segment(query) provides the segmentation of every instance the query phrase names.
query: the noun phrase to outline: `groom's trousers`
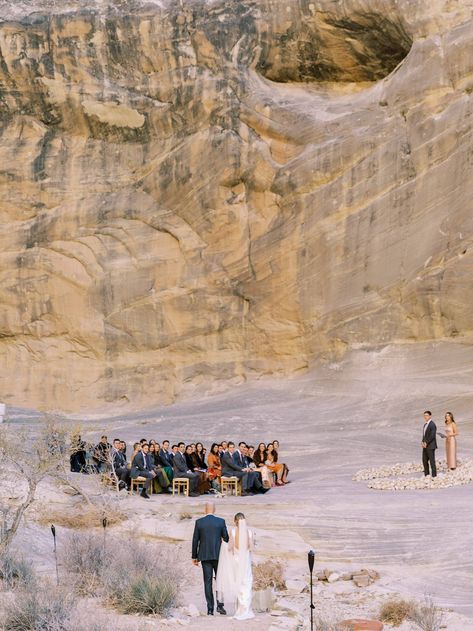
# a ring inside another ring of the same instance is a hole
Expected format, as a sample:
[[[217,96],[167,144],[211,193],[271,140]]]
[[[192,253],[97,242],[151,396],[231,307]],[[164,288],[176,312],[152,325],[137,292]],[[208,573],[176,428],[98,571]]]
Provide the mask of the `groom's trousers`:
[[[424,474],[425,476],[429,475],[429,462],[430,464],[430,468],[432,477],[436,477],[437,473],[436,469],[435,454],[435,449],[429,449],[423,448],[422,453],[423,464],[424,470]]]
[[[214,610],[213,580],[213,576],[217,574],[218,560],[208,560],[204,561],[201,561],[203,571],[204,585],[205,595],[207,603],[207,608],[209,612],[213,612]],[[216,604],[224,604],[218,602]]]

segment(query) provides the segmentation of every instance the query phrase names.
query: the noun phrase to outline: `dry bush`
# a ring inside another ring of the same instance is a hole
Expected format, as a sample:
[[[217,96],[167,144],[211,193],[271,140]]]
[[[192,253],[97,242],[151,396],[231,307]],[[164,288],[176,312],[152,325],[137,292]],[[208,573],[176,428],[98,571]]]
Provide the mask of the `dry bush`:
[[[75,587],[80,594],[96,595],[100,586],[101,579],[104,569],[106,558],[104,539],[96,534],[84,533],[73,533],[67,539],[63,550],[64,562],[64,567],[75,579]]]
[[[2,629],[6,631],[68,631],[69,622],[75,608],[75,600],[71,594],[48,586],[41,588],[36,586],[27,590],[20,590],[16,592],[14,598],[6,605],[5,610]]]
[[[131,540],[111,538],[107,541],[107,550],[103,537],[96,534],[73,533],[65,546],[65,567],[71,576],[75,578],[78,589],[82,594],[100,595],[108,599],[115,608],[124,613],[156,614],[165,615],[177,604],[177,597],[180,590],[180,571],[174,556],[163,548]]]
[[[402,622],[410,617],[411,611],[414,604],[401,598],[391,598],[383,603],[380,608],[379,615],[380,620],[394,626],[399,626]]]
[[[342,626],[338,623],[325,619],[327,618],[316,617],[314,620],[314,628],[318,631],[352,631],[353,627],[352,626],[348,627],[346,625]]]
[[[192,514],[188,512],[181,512],[179,516],[179,518],[181,521],[184,520],[188,520],[192,519]]]
[[[32,563],[14,555],[13,553],[9,552],[4,554],[0,558],[0,580],[4,589],[12,589],[34,584],[36,579],[33,568]]]
[[[270,559],[268,560],[253,566],[253,585],[255,590],[263,590],[272,587],[278,590],[284,590],[286,586],[284,578],[284,567],[280,561]]]
[[[180,573],[174,558],[170,553],[166,553],[163,549],[133,541],[117,543],[113,558],[109,559],[104,569],[103,578],[105,594],[116,608],[125,613],[139,613],[144,615],[155,614],[166,615],[172,607],[176,606],[180,587]]]
[[[127,520],[127,516],[120,508],[104,511],[103,507],[98,505],[91,504],[89,505],[82,505],[76,509],[68,507],[53,509],[48,509],[41,512],[37,519],[40,524],[46,526],[53,523],[57,526],[78,530],[87,530],[91,528],[101,528],[104,516],[107,517],[108,526],[112,526]]]
[[[430,597],[425,597],[423,604],[413,604],[409,614],[409,619],[422,631],[438,631],[441,629],[443,622],[443,614],[435,605]]]

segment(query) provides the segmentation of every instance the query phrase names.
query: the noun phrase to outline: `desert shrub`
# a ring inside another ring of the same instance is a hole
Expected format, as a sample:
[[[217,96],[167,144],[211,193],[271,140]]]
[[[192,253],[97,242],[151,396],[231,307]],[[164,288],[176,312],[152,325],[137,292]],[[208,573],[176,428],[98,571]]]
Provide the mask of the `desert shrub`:
[[[96,534],[75,533],[69,538],[65,552],[65,567],[69,573],[75,577],[79,592],[103,596],[116,608],[125,613],[156,614],[165,615],[177,602],[180,584],[179,580],[180,572],[175,560],[165,549],[132,540],[110,538],[107,542],[107,547],[105,551],[103,536]]]
[[[394,626],[399,626],[402,622],[410,617],[411,611],[413,606],[412,602],[399,598],[395,598],[393,597],[383,603],[380,608],[379,615],[380,620]]]
[[[64,552],[64,566],[66,570],[76,578],[76,587],[81,594],[88,594],[92,595],[96,593],[100,585],[106,559],[106,554],[103,537],[91,533],[81,534],[75,533],[70,535],[66,542]]]
[[[166,615],[171,608],[177,604],[177,598],[179,591],[179,572],[175,565],[175,561],[162,549],[136,542],[130,542],[117,549],[117,553],[108,561],[103,574],[103,583],[105,594],[113,604],[117,608],[125,613],[140,613],[145,615],[154,614]]]
[[[345,625],[343,626],[326,618],[316,617],[314,620],[314,626],[317,631],[353,631],[352,626],[348,627]]]
[[[144,574],[139,574],[122,585],[122,589],[118,592],[114,594],[114,601],[119,609],[125,613],[129,614],[134,613],[145,615],[157,614],[164,615],[176,604],[177,594],[177,582],[168,576],[148,576]]]
[[[33,584],[35,580],[35,576],[32,564],[22,558],[17,556],[10,552],[7,552],[0,557],[0,580],[2,581],[4,589],[10,589],[27,585]]]
[[[422,631],[439,631],[443,623],[443,614],[435,605],[430,597],[425,597],[423,604],[413,604],[409,614],[409,619]]]
[[[278,590],[282,590],[286,588],[284,577],[284,567],[280,561],[271,559],[255,565],[253,569],[253,585],[255,590],[261,590],[272,587]]]
[[[34,587],[27,590],[20,590],[16,592],[14,598],[6,605],[2,629],[6,631],[67,631],[69,621],[75,607],[75,602],[71,594],[52,588],[44,588]]]
[[[37,521],[42,525],[47,526],[53,523],[57,526],[77,530],[84,530],[94,528],[101,527],[103,516],[107,517],[108,526],[112,526],[124,521],[128,518],[120,508],[115,507],[111,510],[104,511],[103,506],[93,505],[81,505],[80,508],[64,510],[65,509],[52,509],[47,507],[38,514]]]

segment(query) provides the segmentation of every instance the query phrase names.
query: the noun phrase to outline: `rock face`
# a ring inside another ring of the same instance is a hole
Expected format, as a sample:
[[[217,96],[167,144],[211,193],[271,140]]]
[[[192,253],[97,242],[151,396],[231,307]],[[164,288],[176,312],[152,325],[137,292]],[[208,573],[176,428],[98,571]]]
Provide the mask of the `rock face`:
[[[0,399],[19,404],[75,410],[129,401],[134,406],[173,401],[179,394],[266,373],[287,373],[306,368],[315,358],[339,356],[349,347],[470,335],[473,329],[473,272],[473,139],[473,0],[363,0],[300,2],[293,0],[176,1],[0,1],[0,360]]]

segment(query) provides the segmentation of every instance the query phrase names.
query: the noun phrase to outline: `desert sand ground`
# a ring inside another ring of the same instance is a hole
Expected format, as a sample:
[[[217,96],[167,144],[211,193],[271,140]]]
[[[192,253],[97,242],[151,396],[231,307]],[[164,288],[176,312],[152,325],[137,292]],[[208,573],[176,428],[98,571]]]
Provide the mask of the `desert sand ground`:
[[[442,426],[444,411],[451,410],[458,420],[460,457],[473,457],[473,355],[471,344],[438,343],[389,347],[376,352],[354,351],[339,363],[322,366],[289,380],[266,378],[222,394],[137,413],[125,412],[82,421],[84,438],[97,440],[103,429],[111,439],[117,435],[130,443],[143,437],[187,441],[202,440],[207,446],[215,439],[243,439],[253,443],[279,438],[281,458],[289,465],[291,484],[262,496],[218,499],[216,512],[230,521],[234,513],[243,509],[258,538],[256,561],[273,556],[284,560],[289,578],[307,581],[307,550],[316,549],[316,570],[327,567],[336,570],[375,568],[382,577],[369,588],[357,588],[351,583],[315,584],[316,609],[326,615],[375,617],[380,601],[391,592],[419,599],[428,594],[446,611],[446,628],[453,631],[473,629],[473,520],[472,485],[446,489],[419,491],[375,491],[351,479],[357,470],[369,466],[419,461],[423,409],[430,408],[438,425]],[[117,527],[166,543],[174,543],[182,558],[189,558],[183,604],[194,603],[203,613],[205,609],[200,570],[190,565],[190,542],[194,520],[179,520],[184,510],[198,516],[206,499],[171,498],[160,495],[147,501],[135,496],[125,500],[130,519]],[[246,629],[292,628],[291,608],[308,620],[307,596],[296,591],[278,602],[283,618],[261,613],[253,623],[241,623],[220,617],[209,622],[207,618],[188,619],[190,629]],[[19,535],[19,542],[28,542],[33,556],[39,561],[49,555],[48,531],[32,524]],[[37,423],[33,414],[10,410],[10,420],[20,425]],[[438,455],[444,457],[441,440]]]

